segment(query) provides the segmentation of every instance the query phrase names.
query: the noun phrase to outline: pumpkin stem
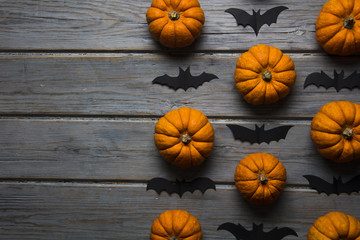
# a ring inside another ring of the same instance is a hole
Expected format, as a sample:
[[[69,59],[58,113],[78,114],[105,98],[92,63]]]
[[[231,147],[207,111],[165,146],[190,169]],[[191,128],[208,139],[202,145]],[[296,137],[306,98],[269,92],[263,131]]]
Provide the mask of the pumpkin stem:
[[[342,133],[343,137],[346,139],[351,139],[353,136],[353,130],[350,128],[345,128],[345,129]]]
[[[179,239],[175,236],[173,236],[168,239],[170,240],[177,240]]]
[[[268,179],[266,175],[262,173],[262,174],[259,175],[259,179],[262,185],[266,185],[268,181]]]
[[[272,77],[272,75],[270,71],[268,70],[264,71],[262,74],[262,78],[263,80],[268,82],[271,81]]]
[[[191,141],[191,137],[186,133],[187,134],[182,135],[181,140],[181,142],[185,143],[183,144],[187,144]]]
[[[349,18],[344,19],[343,23],[344,27],[348,29],[352,29],[355,23],[355,20],[351,17],[347,17]]]
[[[171,20],[174,21],[178,20],[180,18],[180,14],[177,12],[173,10],[171,10],[168,15]]]

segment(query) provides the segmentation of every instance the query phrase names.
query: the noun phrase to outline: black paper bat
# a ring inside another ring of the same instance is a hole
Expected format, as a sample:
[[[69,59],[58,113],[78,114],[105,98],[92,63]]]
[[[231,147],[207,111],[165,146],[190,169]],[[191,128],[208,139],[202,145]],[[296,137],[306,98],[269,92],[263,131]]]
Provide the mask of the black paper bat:
[[[173,192],[174,193],[178,194],[181,198],[185,192],[189,192],[193,193],[195,190],[199,190],[203,193],[208,189],[212,189],[216,190],[215,184],[211,179],[203,177],[199,177],[189,182],[176,180],[175,182],[168,181],[167,179],[161,178],[155,178],[151,180],[148,182],[146,190],[152,189],[155,190],[159,195],[162,191],[166,191],[170,196]]]
[[[190,66],[184,71],[180,66],[179,69],[179,75],[176,77],[171,77],[166,74],[155,78],[152,83],[155,84],[165,85],[175,90],[181,88],[185,90],[185,92],[188,88],[192,87],[196,88],[204,83],[204,82],[208,82],[214,79],[219,79],[216,75],[203,72],[201,75],[197,76],[192,76],[190,72]]]
[[[242,126],[234,124],[227,124],[227,125],[230,129],[232,132],[235,139],[243,141],[247,141],[251,143],[257,143],[259,144],[263,142],[269,143],[272,141],[278,141],[281,139],[285,139],[289,129],[294,126],[289,125],[277,127],[269,130],[265,130],[263,124],[260,128],[258,125],[255,125],[255,130],[252,130]]]
[[[338,93],[342,88],[354,89],[352,88],[360,88],[360,74],[357,73],[357,71],[353,72],[349,77],[344,78],[344,70],[343,70],[339,73],[337,73],[335,69],[334,71],[334,78],[329,77],[327,74],[322,71],[319,74],[318,72],[312,73],[308,76],[307,77],[304,84],[304,88],[308,87],[307,86],[312,84],[318,86],[316,87],[322,86],[326,88],[327,89],[331,87],[334,87]]]
[[[286,227],[281,228],[277,228],[277,227],[268,232],[264,232],[263,229],[263,224],[257,225],[253,222],[253,228],[250,232],[246,229],[240,224],[236,224],[228,222],[220,225],[217,230],[226,230],[233,234],[236,238],[238,240],[280,240],[289,235],[298,236],[296,232],[290,228]]]
[[[304,175],[304,176],[309,182],[311,188],[315,189],[318,193],[322,193],[323,192],[328,195],[332,194],[333,193],[339,195],[342,193],[346,193],[350,195],[353,192],[359,192],[360,190],[360,175],[358,175],[354,177],[345,183],[344,184],[340,175],[339,178],[333,177],[333,183],[330,183],[316,176],[310,175]]]
[[[224,11],[231,14],[232,14],[236,20],[238,26],[239,25],[243,25],[241,26],[245,27],[248,25],[254,29],[256,36],[257,36],[261,27],[265,24],[270,25],[277,22],[277,19],[280,13],[289,8],[282,6],[278,6],[280,7],[275,7],[271,9],[270,9],[263,14],[261,15],[259,9],[256,13],[254,9],[252,15],[241,9],[234,8],[230,8]]]

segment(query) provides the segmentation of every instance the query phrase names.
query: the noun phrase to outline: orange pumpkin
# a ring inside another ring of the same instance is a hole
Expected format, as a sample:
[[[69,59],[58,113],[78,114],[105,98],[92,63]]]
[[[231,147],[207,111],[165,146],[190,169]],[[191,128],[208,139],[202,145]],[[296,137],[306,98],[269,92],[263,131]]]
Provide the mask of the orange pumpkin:
[[[154,0],[151,5],[146,14],[147,23],[149,24],[149,30],[153,38],[158,41],[163,45],[170,48],[182,48],[191,45],[200,34],[205,20],[204,12],[200,7],[198,0]]]
[[[294,84],[296,79],[296,75],[294,63],[288,55],[284,55],[280,50],[274,47],[260,44],[249,49],[249,51],[241,55],[236,64],[235,77],[236,86],[238,91],[248,103],[256,105],[273,103],[285,97],[289,94],[291,88]]]
[[[200,224],[198,220],[194,216],[190,215],[187,211],[181,210],[169,210],[162,213],[153,223],[151,229],[151,234],[150,236],[151,240],[202,240],[202,232]]]
[[[237,188],[243,197],[251,203],[260,204],[267,204],[276,200],[284,188],[286,180],[286,170],[282,163],[273,155],[266,153],[254,153],[243,158],[239,163],[236,168],[234,179]]]
[[[331,102],[324,105],[314,117],[311,124],[311,137],[321,155],[326,158],[340,163],[347,162],[360,158],[360,106],[359,104],[346,101],[339,101],[335,102]]]
[[[155,134],[154,138],[156,146],[163,158],[175,165],[182,168],[186,168],[200,165],[211,152],[213,147],[213,143],[215,134],[212,126],[205,115],[198,110],[185,107],[169,112],[159,119],[155,127]]]
[[[330,54],[339,55],[349,55],[360,52],[360,0],[330,0],[324,4],[316,22],[316,36],[317,40],[324,50]]]
[[[339,212],[331,212],[319,218],[318,218],[308,232],[307,239],[310,240],[360,240],[360,223],[355,217]]]

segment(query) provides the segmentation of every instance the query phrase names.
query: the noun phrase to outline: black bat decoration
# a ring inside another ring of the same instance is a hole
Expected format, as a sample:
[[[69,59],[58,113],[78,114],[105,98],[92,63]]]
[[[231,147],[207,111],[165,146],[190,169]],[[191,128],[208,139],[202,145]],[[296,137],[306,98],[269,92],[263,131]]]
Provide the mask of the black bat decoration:
[[[238,240],[280,240],[289,235],[298,236],[296,232],[290,228],[286,227],[281,228],[277,228],[277,227],[268,232],[264,232],[263,229],[263,224],[257,225],[253,222],[253,228],[250,232],[246,229],[240,224],[236,224],[228,222],[220,225],[217,230],[226,230],[233,234],[236,238]]]
[[[338,93],[342,88],[354,89],[352,88],[360,88],[360,74],[356,72],[358,71],[353,72],[349,77],[344,78],[344,70],[343,70],[339,73],[337,73],[335,69],[334,72],[334,78],[329,77],[327,74],[322,71],[319,74],[318,72],[312,73],[308,76],[307,77],[304,84],[304,88],[312,84],[318,86],[316,87],[322,86],[326,88],[327,89],[333,87],[335,88]]]
[[[151,83],[156,84],[165,85],[175,90],[179,89],[180,88],[184,89],[185,91],[189,88],[192,87],[196,88],[201,85],[205,82],[208,82],[214,79],[219,79],[216,75],[203,72],[201,75],[197,76],[192,76],[190,72],[190,66],[184,71],[180,66],[179,69],[179,75],[176,77],[171,77],[166,74],[162,76],[156,77]]]
[[[291,125],[289,125],[277,127],[269,130],[265,130],[263,124],[260,128],[258,125],[255,125],[255,130],[252,130],[242,126],[234,124],[227,124],[227,125],[230,129],[232,132],[235,139],[243,141],[247,141],[251,143],[257,143],[259,144],[263,142],[269,143],[272,141],[278,141],[281,139],[285,139],[288,132],[291,127],[294,127]]]
[[[256,36],[257,36],[261,27],[265,24],[270,25],[277,22],[277,19],[280,13],[288,8],[284,6],[278,6],[280,7],[275,7],[271,9],[270,9],[263,14],[261,15],[259,9],[256,13],[254,9],[252,15],[241,9],[233,8],[226,9],[225,12],[229,13],[234,16],[235,20],[236,18],[237,25],[243,25],[241,26],[245,27],[248,25],[254,29]]]
[[[170,196],[173,192],[174,193],[178,194],[181,198],[185,192],[189,192],[193,193],[196,190],[200,190],[203,194],[208,189],[212,189],[216,190],[216,188],[215,184],[211,179],[203,177],[198,177],[200,178],[197,178],[192,181],[186,182],[185,180],[181,181],[177,180],[177,178],[175,182],[168,181],[167,179],[161,178],[156,178],[152,179],[148,182],[146,190],[152,189],[155,190],[159,195],[162,191],[166,191]]]
[[[314,189],[319,193],[324,193],[328,195],[332,194],[333,193],[339,195],[342,193],[346,193],[350,195],[353,192],[359,192],[360,190],[360,175],[358,175],[354,177],[345,183],[344,184],[340,175],[339,178],[333,177],[333,183],[330,183],[324,180],[319,177],[311,175],[304,175],[305,178],[309,181],[310,187]]]

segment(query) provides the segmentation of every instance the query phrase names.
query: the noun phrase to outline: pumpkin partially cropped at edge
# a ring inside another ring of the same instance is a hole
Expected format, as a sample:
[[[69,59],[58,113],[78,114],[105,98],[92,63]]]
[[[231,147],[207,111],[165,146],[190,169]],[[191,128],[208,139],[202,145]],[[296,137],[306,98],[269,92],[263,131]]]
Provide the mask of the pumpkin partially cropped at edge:
[[[310,240],[360,240],[360,223],[355,217],[339,212],[331,212],[319,218],[318,218],[308,232],[307,239]]]
[[[200,3],[196,0],[154,0],[151,5],[146,14],[147,23],[149,24],[149,30],[153,38],[158,41],[163,45],[170,48],[182,48],[191,45],[200,34],[205,20],[204,12],[200,7]]]
[[[314,117],[311,124],[311,137],[319,152],[322,156],[335,162],[348,162],[360,158],[360,104],[354,103],[347,101],[339,101],[335,102],[331,102],[324,105]]]
[[[155,134],[154,138],[156,146],[163,158],[175,165],[182,168],[186,168],[200,165],[211,152],[213,147],[213,143],[215,134],[212,126],[205,115],[198,110],[187,107],[183,107],[183,108],[172,110],[159,119],[155,127]]]
[[[317,40],[324,50],[330,54],[337,55],[349,55],[360,52],[360,0],[330,0],[324,4],[316,22],[316,36]]]
[[[240,161],[236,168],[234,179],[237,188],[243,197],[251,203],[260,204],[267,204],[276,200],[284,188],[287,176],[285,167],[283,165],[275,156],[267,153],[255,153],[253,154],[249,154]]]
[[[289,56],[284,54],[278,49],[274,47],[260,44],[251,48],[240,56],[236,64],[235,77],[236,86],[238,91],[248,103],[255,105],[266,104],[270,104],[282,99],[288,95],[291,87],[295,84],[296,78],[295,65]]]
[[[202,240],[202,232],[200,224],[198,220],[194,216],[190,215],[187,211],[181,210],[169,210],[162,213],[153,223],[151,229],[151,234],[150,236],[151,240]]]

